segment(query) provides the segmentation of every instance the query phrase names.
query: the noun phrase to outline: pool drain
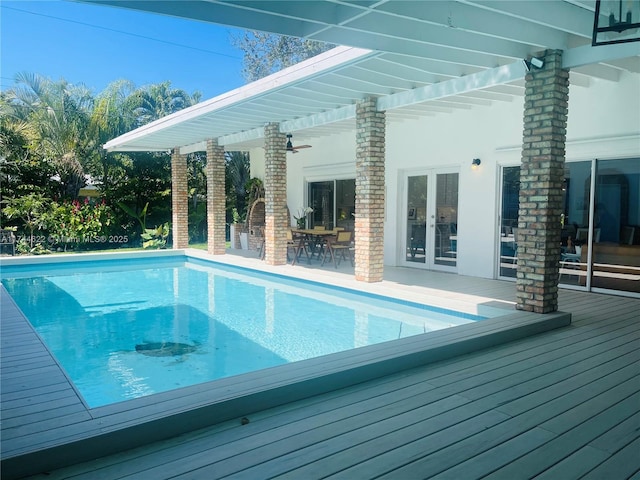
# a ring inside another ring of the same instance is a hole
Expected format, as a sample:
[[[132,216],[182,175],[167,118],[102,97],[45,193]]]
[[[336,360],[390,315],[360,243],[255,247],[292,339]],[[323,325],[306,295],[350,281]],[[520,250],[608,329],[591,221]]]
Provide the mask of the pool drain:
[[[169,342],[149,342],[147,343],[137,344],[135,347],[136,352],[153,357],[159,357],[180,356],[186,354],[195,352],[197,348],[196,346],[183,343]]]

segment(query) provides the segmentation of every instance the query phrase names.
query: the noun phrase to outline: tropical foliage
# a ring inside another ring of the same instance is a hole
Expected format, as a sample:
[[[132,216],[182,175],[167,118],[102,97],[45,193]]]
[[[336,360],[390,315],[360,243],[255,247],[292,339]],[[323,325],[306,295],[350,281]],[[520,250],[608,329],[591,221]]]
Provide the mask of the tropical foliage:
[[[170,224],[168,222],[153,229],[145,229],[141,236],[143,240],[143,249],[161,249],[166,248],[167,240],[169,234],[170,228]]]
[[[34,74],[23,73],[16,76],[14,87],[0,93],[0,225],[17,227],[17,237],[23,240],[23,250],[31,251],[42,243],[41,251],[52,249],[82,248],[77,241],[59,243],[58,239],[128,238],[128,246],[140,244],[147,225],[165,225],[171,218],[170,192],[171,188],[170,156],[166,153],[131,153],[107,152],[101,147],[105,142],[132,129],[194,104],[201,100],[198,92],[191,95],[182,90],[172,88],[169,82],[137,88],[130,82],[123,80],[116,81],[95,97],[84,85],[72,85],[64,80],[56,81]],[[201,158],[191,170],[194,188],[191,195],[201,199],[206,190]],[[80,190],[89,183],[98,185],[101,196],[100,202],[76,203]],[[135,220],[144,211],[145,225]],[[112,247],[122,246],[124,242],[113,242]]]
[[[233,209],[235,209],[238,217],[245,218],[249,205],[247,205],[247,193],[246,189],[247,185],[250,180],[250,166],[248,153],[244,152],[229,152],[226,156],[225,178],[226,184],[225,188],[227,197],[226,201],[227,207],[227,220],[235,223],[234,218]]]
[[[48,245],[55,248],[60,248],[64,250],[80,248],[88,248],[92,245],[100,244],[102,248],[110,243],[127,243],[123,241],[117,242],[111,232],[111,223],[113,216],[111,209],[104,201],[94,203],[86,199],[82,202],[76,200],[59,203],[54,202],[46,216],[47,222],[47,235],[46,240]]]

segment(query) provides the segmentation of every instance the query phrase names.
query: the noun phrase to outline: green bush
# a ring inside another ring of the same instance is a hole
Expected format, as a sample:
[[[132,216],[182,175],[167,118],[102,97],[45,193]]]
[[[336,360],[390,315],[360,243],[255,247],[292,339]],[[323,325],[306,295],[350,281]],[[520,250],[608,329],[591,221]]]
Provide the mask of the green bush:
[[[62,248],[66,251],[69,248],[74,249],[78,248],[87,249],[102,247],[109,242],[109,236],[113,217],[111,209],[104,201],[95,203],[87,199],[83,202],[77,201],[58,203],[54,202],[47,219],[48,229],[48,240],[50,245]]]

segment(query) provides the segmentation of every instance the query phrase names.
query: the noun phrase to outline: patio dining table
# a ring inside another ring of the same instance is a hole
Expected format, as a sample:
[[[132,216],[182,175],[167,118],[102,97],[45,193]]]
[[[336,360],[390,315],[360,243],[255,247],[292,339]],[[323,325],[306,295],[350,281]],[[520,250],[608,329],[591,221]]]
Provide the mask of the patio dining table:
[[[308,264],[315,255],[318,260],[321,256],[324,243],[327,237],[336,236],[339,231],[344,229],[323,230],[321,229],[299,229],[293,228],[292,231],[294,238],[298,238],[299,244],[301,248],[305,248],[304,242],[308,246],[310,250],[308,258]],[[296,264],[297,258],[293,258],[292,264]]]

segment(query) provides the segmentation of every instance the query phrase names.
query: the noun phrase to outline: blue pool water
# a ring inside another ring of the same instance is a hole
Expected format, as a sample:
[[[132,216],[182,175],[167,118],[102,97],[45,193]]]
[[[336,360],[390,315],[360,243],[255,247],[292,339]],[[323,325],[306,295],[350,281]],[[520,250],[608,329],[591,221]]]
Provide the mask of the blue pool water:
[[[4,266],[1,273],[3,284],[75,384],[89,406],[94,407],[291,362],[480,320],[485,317],[476,316],[327,287],[185,257],[163,259],[106,261],[38,266]]]

